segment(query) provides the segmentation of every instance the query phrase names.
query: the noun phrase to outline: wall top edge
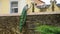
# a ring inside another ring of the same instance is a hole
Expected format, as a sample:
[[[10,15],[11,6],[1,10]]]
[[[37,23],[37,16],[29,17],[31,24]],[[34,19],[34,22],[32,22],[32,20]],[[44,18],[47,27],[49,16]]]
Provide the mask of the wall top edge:
[[[60,14],[60,12],[42,12],[38,13],[34,12],[35,13],[31,12],[33,13],[27,13],[27,15],[41,15],[52,14]],[[0,14],[0,16],[21,16],[21,14]]]

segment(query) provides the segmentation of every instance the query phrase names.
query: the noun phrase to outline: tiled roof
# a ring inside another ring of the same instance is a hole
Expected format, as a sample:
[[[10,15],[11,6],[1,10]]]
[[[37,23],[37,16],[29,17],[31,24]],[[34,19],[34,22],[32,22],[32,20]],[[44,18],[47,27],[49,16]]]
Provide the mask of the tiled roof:
[[[49,8],[50,5],[46,5],[44,6],[38,6],[36,7],[40,9],[41,8],[46,8],[44,7]]]
[[[46,5],[46,9],[47,8],[51,5]]]

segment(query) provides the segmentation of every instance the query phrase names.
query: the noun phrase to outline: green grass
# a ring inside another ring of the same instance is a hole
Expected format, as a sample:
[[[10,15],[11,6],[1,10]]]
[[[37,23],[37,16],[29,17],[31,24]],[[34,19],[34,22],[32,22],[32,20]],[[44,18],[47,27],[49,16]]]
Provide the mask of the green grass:
[[[50,26],[46,25],[42,25],[38,27],[36,27],[36,31],[40,32],[42,34],[60,34],[60,27]]]

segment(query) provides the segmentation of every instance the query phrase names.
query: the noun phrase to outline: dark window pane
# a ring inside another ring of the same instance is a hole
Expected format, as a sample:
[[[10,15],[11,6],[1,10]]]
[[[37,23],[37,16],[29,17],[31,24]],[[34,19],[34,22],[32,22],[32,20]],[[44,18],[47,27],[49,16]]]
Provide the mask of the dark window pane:
[[[18,13],[18,8],[14,8],[14,13]]]

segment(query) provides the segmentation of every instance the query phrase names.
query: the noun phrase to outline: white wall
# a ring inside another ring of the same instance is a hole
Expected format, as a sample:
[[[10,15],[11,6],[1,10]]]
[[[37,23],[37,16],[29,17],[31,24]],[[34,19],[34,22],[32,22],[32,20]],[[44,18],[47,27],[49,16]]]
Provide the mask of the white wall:
[[[19,9],[18,8],[19,14],[21,14],[24,7],[27,3],[26,4],[26,0],[19,0],[19,5],[18,3]]]

